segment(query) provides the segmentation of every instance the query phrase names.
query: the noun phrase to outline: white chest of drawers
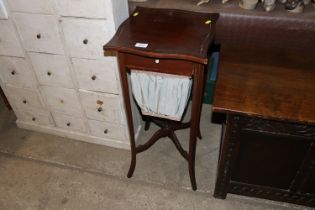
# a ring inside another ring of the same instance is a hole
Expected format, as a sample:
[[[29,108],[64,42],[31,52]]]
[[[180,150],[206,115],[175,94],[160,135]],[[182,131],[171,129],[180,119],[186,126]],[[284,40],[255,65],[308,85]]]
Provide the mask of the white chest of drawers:
[[[17,123],[19,127],[66,137],[79,140],[121,148],[129,149],[129,141],[124,108],[122,99],[116,57],[104,57],[102,47],[114,34],[121,22],[128,17],[128,0],[96,0],[90,1],[82,0],[6,0],[4,3],[10,18],[0,20],[0,84],[5,93],[17,116]],[[135,116],[134,122],[137,136],[140,130],[140,116]]]

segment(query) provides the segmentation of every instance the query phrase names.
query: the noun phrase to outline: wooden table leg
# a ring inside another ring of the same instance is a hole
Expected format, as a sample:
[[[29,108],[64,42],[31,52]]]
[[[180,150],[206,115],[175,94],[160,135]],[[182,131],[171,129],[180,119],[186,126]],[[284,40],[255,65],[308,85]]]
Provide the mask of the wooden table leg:
[[[199,130],[199,125],[201,110],[202,97],[202,93],[204,81],[204,70],[201,65],[197,65],[194,71],[193,95],[192,105],[191,118],[191,128],[190,132],[189,149],[189,156],[188,160],[190,179],[193,191],[197,189],[195,174],[195,160],[197,137]]]
[[[136,150],[135,139],[133,122],[131,106],[131,102],[129,92],[128,80],[127,75],[128,70],[126,68],[124,60],[124,54],[122,53],[118,53],[119,69],[121,81],[122,89],[124,100],[128,126],[130,140],[131,150],[131,161],[129,170],[127,176],[128,178],[132,177],[136,164]]]

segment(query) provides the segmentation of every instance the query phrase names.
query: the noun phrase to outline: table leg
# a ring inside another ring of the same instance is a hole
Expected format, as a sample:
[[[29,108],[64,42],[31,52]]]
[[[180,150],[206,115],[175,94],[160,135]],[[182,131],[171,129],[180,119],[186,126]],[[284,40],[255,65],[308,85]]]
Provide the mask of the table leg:
[[[127,70],[125,66],[124,58],[124,54],[122,53],[118,53],[119,67],[122,89],[124,99],[125,107],[127,118],[128,127],[130,139],[131,151],[131,161],[129,170],[127,176],[128,178],[132,177],[136,164],[136,150],[135,139],[133,122],[132,118],[131,103],[129,92],[128,80],[127,75]]]
[[[199,126],[198,129],[198,137],[201,141],[202,137],[200,127],[201,112],[202,112],[203,99],[205,90],[205,87],[207,79],[207,70],[205,70],[209,67],[206,66],[206,67],[202,65],[199,65],[199,69],[201,69],[198,71],[203,71],[203,79],[202,83],[201,96],[200,109],[199,115],[198,126]]]
[[[193,191],[197,189],[195,174],[195,158],[196,150],[197,136],[199,132],[199,124],[201,111],[202,95],[204,76],[204,70],[201,65],[197,65],[195,70],[194,71],[193,95],[192,105],[191,118],[191,128],[190,132],[189,149],[189,155],[188,160],[190,179]]]

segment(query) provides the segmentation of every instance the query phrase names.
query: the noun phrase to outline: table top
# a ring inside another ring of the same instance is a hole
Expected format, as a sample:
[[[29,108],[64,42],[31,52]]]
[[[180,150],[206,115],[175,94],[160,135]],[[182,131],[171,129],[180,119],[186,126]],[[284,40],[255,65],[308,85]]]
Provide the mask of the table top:
[[[140,7],[137,7],[128,19],[122,23],[112,40],[104,46],[104,51],[116,51],[146,56],[162,58],[183,59],[205,64],[208,62],[207,53],[208,53],[208,49],[213,40],[215,32],[215,24],[219,17],[218,14],[190,12],[189,11],[169,9],[156,9]]]
[[[315,124],[315,62],[308,59],[300,59],[300,66],[298,63],[287,65],[281,65],[278,61],[274,65],[270,62],[271,58],[264,58],[258,55],[257,62],[253,61],[249,62],[248,58],[235,60],[224,56],[220,60],[219,70],[213,106],[212,108],[214,112],[234,113],[271,119],[311,124]],[[266,60],[265,64],[261,61]]]

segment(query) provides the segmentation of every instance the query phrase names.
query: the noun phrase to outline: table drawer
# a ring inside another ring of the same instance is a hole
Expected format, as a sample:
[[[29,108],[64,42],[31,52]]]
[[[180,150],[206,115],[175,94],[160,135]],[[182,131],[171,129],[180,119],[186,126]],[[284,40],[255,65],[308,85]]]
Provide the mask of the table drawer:
[[[93,120],[89,120],[88,122],[90,127],[91,135],[103,138],[110,138],[124,140],[126,139],[126,134],[125,136],[126,129],[125,127],[117,124],[110,123],[97,121]]]
[[[18,12],[38,13],[43,14],[54,14],[55,10],[54,0],[8,0],[9,8],[10,6],[11,11]]]
[[[36,87],[37,82],[34,74],[30,66],[27,61],[23,58],[11,57],[0,57],[0,65],[1,67],[0,76],[6,84],[9,84],[18,87],[32,88]]]
[[[81,89],[96,91],[111,93],[118,94],[118,80],[116,75],[118,71],[116,59],[112,58],[104,58],[104,60],[98,60],[76,59],[72,59],[72,63],[73,63],[77,78],[78,78],[79,85]]]
[[[14,28],[10,21],[6,20],[0,20],[0,41],[1,39],[0,46],[0,55],[6,55],[11,56],[24,57],[24,53],[19,40],[16,33]]]
[[[35,124],[46,126],[54,126],[54,122],[49,112],[45,111],[34,110],[28,111],[22,111],[18,110],[16,113],[18,120],[20,120],[25,122],[29,122]]]
[[[23,110],[28,110],[36,108],[38,109],[42,109],[44,108],[39,94],[36,90],[23,88],[20,88],[9,85],[6,85],[6,87],[8,99],[11,105],[12,105],[18,109]]]
[[[105,94],[95,93],[87,91],[80,91],[80,97],[82,104],[83,108],[85,111],[86,115],[89,119],[93,119],[101,121],[106,121],[116,123],[121,123],[122,121],[121,104],[120,97],[116,95],[110,94]]]
[[[59,54],[64,54],[63,48],[60,36],[60,33],[56,17],[51,15],[41,15],[29,14],[15,13],[15,21],[20,34],[23,41],[24,46],[27,51],[52,53]]]
[[[63,113],[69,115],[80,117],[82,116],[82,113],[80,104],[77,93],[74,89],[70,89],[54,87],[42,86],[41,88],[41,92],[43,96],[45,99],[45,101],[51,110]]]
[[[44,85],[55,86],[59,87],[72,88],[74,87],[69,68],[65,57],[62,55],[43,54],[37,53],[29,53],[31,61],[40,84]]]
[[[85,123],[82,118],[79,118],[65,115],[57,113],[53,113],[53,116],[57,127],[61,128],[66,130],[79,132],[83,133],[86,132],[86,128]]]
[[[82,58],[99,58],[103,59],[104,58],[102,46],[109,41],[112,36],[113,36],[115,31],[113,23],[105,20],[78,19],[70,18],[62,18],[62,24],[65,37],[66,44],[68,48],[71,57]]]
[[[162,59],[154,58],[139,56],[131,54],[125,54],[125,64],[129,69],[146,70],[164,73],[191,76],[193,72],[194,66],[195,68],[194,63],[187,61],[182,60],[166,59]]]
[[[83,0],[56,0],[58,10],[60,15],[65,16],[79,17],[98,18],[106,18],[106,6],[109,7],[112,5],[106,5],[106,1],[109,1],[107,0],[95,0],[91,1]],[[118,0],[113,0],[116,1]]]

